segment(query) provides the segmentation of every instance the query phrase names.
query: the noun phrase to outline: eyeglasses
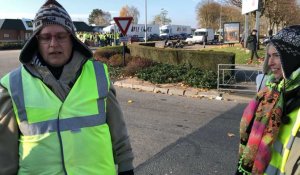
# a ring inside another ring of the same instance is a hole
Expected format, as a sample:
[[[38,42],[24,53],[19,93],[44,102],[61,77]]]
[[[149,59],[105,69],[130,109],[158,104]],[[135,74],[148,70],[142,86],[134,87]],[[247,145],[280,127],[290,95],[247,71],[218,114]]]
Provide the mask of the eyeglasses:
[[[40,34],[36,36],[38,41],[42,44],[49,44],[52,40],[53,36],[58,43],[63,43],[68,41],[69,39],[70,33],[65,32],[61,32],[59,33],[55,34],[57,35],[52,35],[48,33],[42,34]]]

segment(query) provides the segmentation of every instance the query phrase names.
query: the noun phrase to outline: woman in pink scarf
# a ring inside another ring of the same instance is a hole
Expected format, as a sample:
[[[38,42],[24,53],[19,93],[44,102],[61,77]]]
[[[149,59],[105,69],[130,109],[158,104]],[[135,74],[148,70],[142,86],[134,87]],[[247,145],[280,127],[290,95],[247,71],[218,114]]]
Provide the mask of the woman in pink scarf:
[[[267,47],[267,56],[264,63],[264,73],[269,75],[266,86],[259,91],[254,99],[250,101],[243,114],[240,125],[240,135],[239,158],[236,175],[248,175],[253,174],[258,175],[262,174],[273,175],[281,174],[280,175],[300,174],[300,136],[299,132],[300,120],[300,25],[295,25],[283,29],[270,39],[270,42]]]

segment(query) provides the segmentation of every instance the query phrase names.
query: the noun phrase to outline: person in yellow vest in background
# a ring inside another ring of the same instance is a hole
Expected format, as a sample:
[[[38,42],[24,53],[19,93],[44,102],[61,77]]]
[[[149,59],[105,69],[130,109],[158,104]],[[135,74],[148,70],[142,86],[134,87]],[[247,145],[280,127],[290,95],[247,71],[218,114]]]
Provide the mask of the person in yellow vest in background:
[[[22,65],[0,79],[0,175],[7,175],[116,175],[133,175],[133,154],[126,126],[121,109],[116,98],[116,92],[109,78],[107,66],[92,59],[92,53],[75,35],[74,25],[67,11],[56,0],[48,0],[42,6],[37,13],[33,22],[33,35],[24,46],[20,54],[19,58]]]
[[[284,28],[271,38],[266,50],[267,54],[264,64],[263,69],[268,78],[264,87],[257,93],[256,98],[250,101],[243,114],[240,125],[240,136],[239,159],[236,175],[248,175],[252,174],[259,175],[263,174],[268,175],[299,175],[300,173],[300,118],[300,29],[300,25],[295,25]]]
[[[118,32],[115,33],[116,41],[116,45],[120,45],[119,40],[120,42],[120,33]]]
[[[105,37],[104,33],[101,33],[100,36],[100,46],[103,47],[105,46]]]

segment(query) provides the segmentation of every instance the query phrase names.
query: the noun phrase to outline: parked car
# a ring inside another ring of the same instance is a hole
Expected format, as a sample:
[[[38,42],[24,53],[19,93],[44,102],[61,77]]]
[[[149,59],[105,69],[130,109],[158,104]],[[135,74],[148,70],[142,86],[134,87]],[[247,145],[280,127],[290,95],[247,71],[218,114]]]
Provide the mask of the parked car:
[[[157,34],[150,34],[147,40],[150,41],[156,41],[160,40],[160,36]]]
[[[140,42],[140,37],[139,39],[138,35],[133,35],[129,37],[129,41],[130,43],[135,42]]]
[[[160,40],[168,40],[170,38],[168,36],[162,35],[161,37],[160,35]]]
[[[185,40],[187,39],[189,34],[183,33],[181,33],[181,35],[180,33],[178,37],[180,37],[176,39]]]
[[[168,39],[173,40],[177,40],[179,38],[179,34],[175,34],[168,37],[170,38]]]

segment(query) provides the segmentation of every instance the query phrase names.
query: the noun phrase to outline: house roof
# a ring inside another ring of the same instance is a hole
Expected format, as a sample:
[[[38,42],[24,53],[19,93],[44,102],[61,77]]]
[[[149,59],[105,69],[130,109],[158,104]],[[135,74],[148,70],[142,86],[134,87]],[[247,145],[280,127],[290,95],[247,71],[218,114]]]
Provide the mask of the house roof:
[[[26,30],[24,24],[21,19],[0,19],[0,30]],[[93,28],[94,27],[90,26],[84,22],[80,21],[73,21],[73,22],[75,26],[77,31],[92,32],[93,32]]]
[[[77,32],[84,32],[82,31],[87,32],[93,32],[93,27],[88,25],[84,22],[80,21],[73,21],[74,24],[76,28]]]
[[[92,26],[94,32],[102,32],[104,27],[107,27],[105,26]]]
[[[26,30],[26,29],[21,19],[0,19],[0,30]]]

